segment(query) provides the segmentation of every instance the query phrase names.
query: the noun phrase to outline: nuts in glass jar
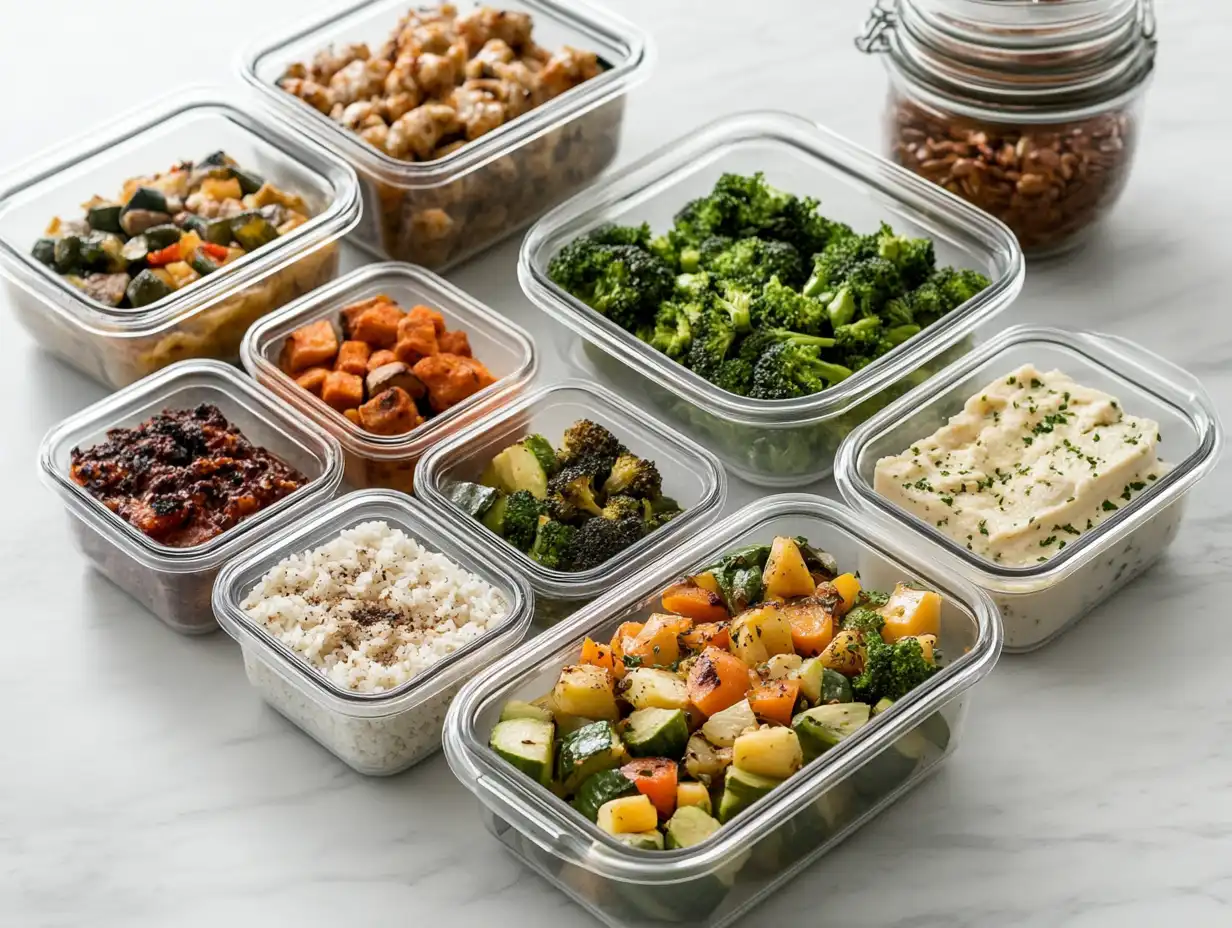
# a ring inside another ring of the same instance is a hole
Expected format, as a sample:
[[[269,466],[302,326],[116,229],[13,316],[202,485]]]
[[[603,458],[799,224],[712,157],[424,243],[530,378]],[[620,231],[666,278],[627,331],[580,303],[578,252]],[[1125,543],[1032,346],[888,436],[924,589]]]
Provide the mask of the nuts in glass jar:
[[[1064,123],[1018,125],[980,120],[932,109],[901,98],[892,107],[890,131],[891,157],[899,164],[971,202],[1007,224],[1016,235],[1026,255],[1035,257],[1061,252],[1079,243],[1081,236],[1102,218],[1124,189],[1133,153],[1133,123],[1128,110],[1118,110]]]

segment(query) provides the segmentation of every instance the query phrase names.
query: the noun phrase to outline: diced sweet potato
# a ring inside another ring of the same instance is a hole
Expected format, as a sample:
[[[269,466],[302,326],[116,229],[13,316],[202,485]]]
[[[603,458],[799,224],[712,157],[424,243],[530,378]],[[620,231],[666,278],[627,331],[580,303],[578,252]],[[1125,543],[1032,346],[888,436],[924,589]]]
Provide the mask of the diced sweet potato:
[[[363,376],[367,371],[367,362],[372,350],[366,342],[355,340],[349,340],[341,343],[333,369]]]
[[[402,310],[390,303],[381,303],[367,309],[352,320],[349,335],[351,339],[367,342],[373,349],[393,348],[398,338],[398,326],[405,316]]]
[[[346,418],[357,425],[361,424],[360,420],[359,407],[352,407],[343,411]]]
[[[397,359],[409,365],[413,365],[423,358],[437,354],[439,350],[435,329],[431,321],[423,318],[416,318],[409,315],[398,325],[397,340],[394,349]]]
[[[388,389],[358,408],[360,424],[368,431],[380,435],[397,435],[410,431],[424,421],[411,397],[402,388],[394,386]]]
[[[284,349],[284,369],[292,375],[300,373],[310,367],[328,365],[332,362],[339,348],[337,335],[330,321],[322,319],[293,331],[288,337]]]
[[[473,357],[467,333],[460,330],[447,331],[438,335],[438,343],[440,352],[453,354],[468,357]]]
[[[295,379],[297,384],[304,389],[315,395],[320,396],[326,378],[330,372],[328,368],[322,367],[312,367],[298,375]]]
[[[412,371],[427,387],[431,408],[437,412],[443,412],[496,381],[484,364],[474,359],[452,354],[437,354],[422,359],[413,366]]]
[[[367,366],[367,370],[370,372],[380,367],[398,360],[396,355],[391,349],[381,349],[372,352],[368,359]]]
[[[410,309],[407,314],[408,318],[412,318],[422,322],[427,321],[431,322],[437,335],[443,334],[446,330],[446,324],[443,315],[437,310],[422,304],[417,304]]]
[[[386,294],[379,294],[368,299],[348,305],[342,309],[340,314],[343,334],[346,339],[355,339],[353,332],[354,323],[364,312],[371,308],[382,305],[396,305]]]
[[[326,378],[321,391],[321,399],[327,404],[340,411],[359,406],[363,402],[364,392],[364,386],[362,378],[357,375],[342,371],[331,371]]]
[[[374,397],[392,387],[399,387],[406,391],[413,399],[418,400],[426,394],[426,387],[414,374],[406,364],[397,360],[369,372],[366,378],[367,396]]]

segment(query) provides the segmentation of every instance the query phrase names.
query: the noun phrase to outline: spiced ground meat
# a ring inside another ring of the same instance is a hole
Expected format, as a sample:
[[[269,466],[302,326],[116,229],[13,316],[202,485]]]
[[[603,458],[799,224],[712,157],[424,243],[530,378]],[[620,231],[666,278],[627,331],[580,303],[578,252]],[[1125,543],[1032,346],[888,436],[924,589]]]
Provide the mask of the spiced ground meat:
[[[157,542],[172,547],[191,547],[208,541],[255,513],[292,493],[308,481],[305,476],[261,447],[254,446],[214,405],[202,404],[190,410],[166,410],[135,427],[109,430],[106,441],[87,449],[74,448],[71,453],[71,478],[101,503]]]

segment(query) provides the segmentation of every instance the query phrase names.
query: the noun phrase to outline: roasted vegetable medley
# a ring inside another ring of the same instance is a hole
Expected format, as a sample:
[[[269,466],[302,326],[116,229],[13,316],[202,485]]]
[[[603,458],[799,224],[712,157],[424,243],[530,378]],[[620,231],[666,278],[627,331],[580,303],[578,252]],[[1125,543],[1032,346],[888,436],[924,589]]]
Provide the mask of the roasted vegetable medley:
[[[565,571],[581,571],[600,566],[682,512],[676,501],[662,494],[662,477],[655,463],[631,452],[609,430],[590,420],[578,420],[565,431],[560,448],[555,448],[543,435],[533,434],[499,452],[484,470],[479,483],[458,482],[448,490],[452,502],[545,567]]]
[[[501,757],[560,796],[618,840],[646,851],[697,845],[819,755],[850,736],[937,671],[941,600],[938,594],[900,582],[891,593],[862,589],[856,575],[839,572],[834,559],[802,538],[776,537],[771,545],[756,544],[737,549],[697,575],[678,580],[662,593],[662,612],[619,626],[609,643],[585,639],[577,663],[564,667],[551,693],[531,702],[509,701],[490,736],[490,747]],[[904,769],[881,772],[906,777],[919,759],[911,754],[924,741],[895,743],[895,757],[880,762]]]
[[[818,201],[776,190],[761,176],[722,175],[710,194],[686,204],[667,233],[654,237],[649,226],[601,226],[567,244],[549,263],[548,276],[558,285],[635,336],[727,392],[768,400],[805,396],[826,390],[900,345],[989,286],[988,278],[975,271],[936,266],[932,240],[897,235],[888,224],[865,236],[818,213]]]
[[[114,201],[95,196],[83,205],[86,217],[76,220],[53,219],[32,249],[33,257],[58,272],[92,299],[112,307],[138,308],[152,304],[285,235],[309,219],[309,208],[299,196],[282,191],[218,150],[198,162],[185,161],[162,173],[129,179]]]

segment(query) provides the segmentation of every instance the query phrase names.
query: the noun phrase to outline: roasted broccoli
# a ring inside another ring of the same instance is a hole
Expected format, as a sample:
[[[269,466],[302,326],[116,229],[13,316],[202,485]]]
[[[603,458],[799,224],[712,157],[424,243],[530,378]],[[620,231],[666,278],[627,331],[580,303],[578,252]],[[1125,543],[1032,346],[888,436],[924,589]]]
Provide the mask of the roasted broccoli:
[[[646,525],[641,517],[634,516],[613,520],[600,518],[588,520],[580,525],[569,543],[566,556],[570,569],[577,571],[589,569],[602,564],[644,537]]]
[[[566,556],[571,542],[577,530],[574,526],[557,521],[545,515],[540,517],[533,543],[528,553],[532,559],[550,569],[558,569],[567,563]]]
[[[928,660],[919,641],[912,637],[903,638],[892,644],[886,643],[878,633],[870,631],[861,634],[864,651],[864,663],[862,672],[851,680],[853,694],[861,701],[874,703],[883,698],[898,700],[936,672],[937,666]]]
[[[572,464],[583,458],[606,459],[614,459],[626,450],[624,446],[608,429],[588,419],[581,419],[576,421],[564,431],[561,447],[557,451],[558,460],[563,465]]]
[[[611,495],[623,494],[643,499],[654,499],[662,493],[662,479],[656,465],[651,461],[627,453],[617,458],[603,486],[604,493]]]
[[[549,490],[552,495],[559,494],[567,504],[571,505],[581,512],[597,516],[601,514],[602,508],[599,502],[599,486],[602,467],[602,459],[594,458],[585,458],[566,466],[549,481]]]
[[[540,516],[545,514],[545,505],[527,490],[518,490],[507,497],[503,526],[503,537],[522,551],[528,551],[535,540],[538,528]]]
[[[602,518],[614,520],[624,518],[635,517],[647,520],[647,512],[643,501],[632,496],[626,495],[612,495],[607,500],[601,512]]]

